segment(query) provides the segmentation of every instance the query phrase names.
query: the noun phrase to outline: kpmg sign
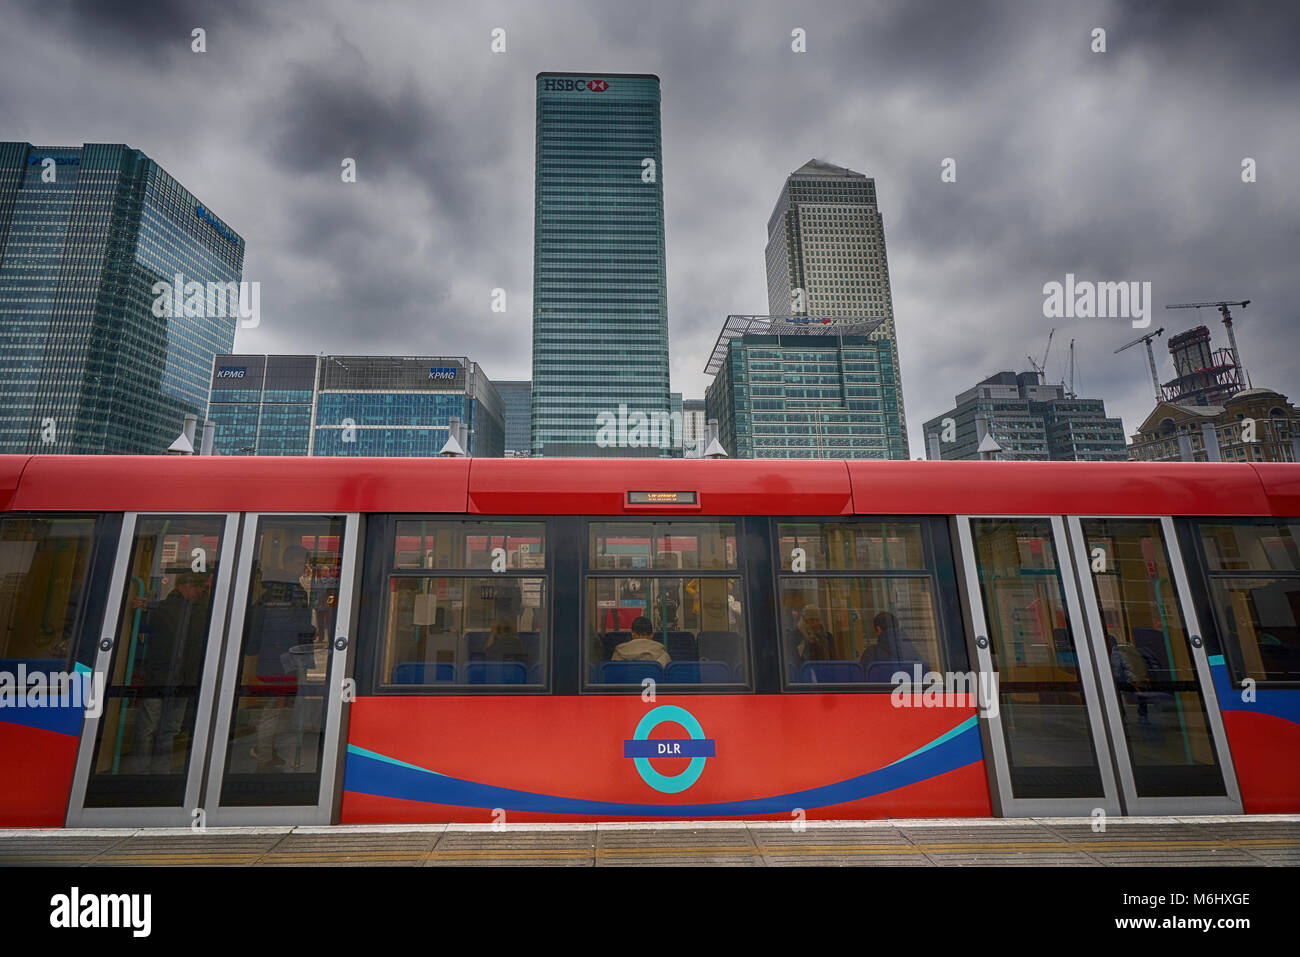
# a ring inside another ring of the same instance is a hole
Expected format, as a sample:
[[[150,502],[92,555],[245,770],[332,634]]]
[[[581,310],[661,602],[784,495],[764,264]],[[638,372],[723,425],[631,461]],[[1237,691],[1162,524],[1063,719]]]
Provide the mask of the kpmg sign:
[[[213,214],[200,204],[195,206],[195,212],[196,216],[211,225],[216,232],[223,238],[232,243],[238,245],[239,239],[235,234],[221,223]]]
[[[49,156],[31,155],[28,159],[28,165],[33,166],[43,164],[48,159],[53,161],[56,166],[79,166],[80,156]]]
[[[578,78],[571,79],[567,78],[544,78],[543,91],[566,91],[587,90],[593,92],[605,92],[608,88],[608,82],[603,79],[593,79],[589,80]]]
[[[216,374],[216,378],[221,379],[242,379],[246,377],[247,373],[247,367],[224,367],[217,370]]]
[[[428,376],[429,380],[452,381],[456,379],[459,369],[452,367],[450,368],[430,367]]]

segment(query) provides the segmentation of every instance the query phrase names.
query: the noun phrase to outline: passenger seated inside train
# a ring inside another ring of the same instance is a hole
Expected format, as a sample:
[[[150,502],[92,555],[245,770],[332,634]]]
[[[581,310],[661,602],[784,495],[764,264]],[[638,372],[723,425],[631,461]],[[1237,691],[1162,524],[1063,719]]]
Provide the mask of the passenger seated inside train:
[[[861,656],[860,661],[865,671],[872,662],[882,662],[919,661],[923,658],[917,651],[913,643],[899,626],[896,618],[891,612],[880,612],[873,619],[874,640],[866,645]]]
[[[484,646],[484,658],[488,661],[513,661],[529,664],[529,654],[513,622],[507,619],[500,619],[494,625]]]
[[[614,661],[656,661],[665,668],[670,664],[671,658],[665,646],[653,638],[653,628],[650,619],[640,615],[631,624],[632,638],[616,646],[610,659]]]
[[[792,647],[799,663],[834,659],[833,646],[833,637],[825,629],[819,607],[808,605],[802,609],[797,625],[787,636],[787,647]]]

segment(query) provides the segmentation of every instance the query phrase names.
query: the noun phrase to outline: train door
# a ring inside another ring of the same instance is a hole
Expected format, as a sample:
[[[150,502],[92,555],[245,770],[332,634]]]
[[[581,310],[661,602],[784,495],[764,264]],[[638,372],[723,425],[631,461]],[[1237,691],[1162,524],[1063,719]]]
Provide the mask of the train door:
[[[341,718],[355,595],[355,568],[359,537],[358,515],[268,514],[246,516],[230,617],[229,648],[222,664],[205,808],[209,824],[330,824],[344,731]]]
[[[191,823],[191,810],[199,805],[214,696],[214,679],[220,658],[238,514],[126,513],[123,519],[106,612],[94,663],[94,682],[103,682],[100,708],[86,709],[67,818],[67,825],[176,826]]]
[[[1207,655],[1173,526],[1170,518],[1116,517],[1070,517],[1068,525],[1089,634],[1125,810],[1129,813],[1243,813]]]
[[[1095,673],[1063,521],[1060,517],[957,516],[957,523],[970,620],[974,632],[981,688],[997,688],[981,706],[993,796],[1003,816],[1089,815],[1100,809],[1109,815],[1121,813],[1119,794],[1111,762]]]
[[[359,524],[357,515],[248,515],[239,534],[239,514],[126,514],[94,669],[105,685],[104,706],[85,718],[67,820],[67,825],[154,826],[253,823],[329,823],[341,740],[341,715]]]

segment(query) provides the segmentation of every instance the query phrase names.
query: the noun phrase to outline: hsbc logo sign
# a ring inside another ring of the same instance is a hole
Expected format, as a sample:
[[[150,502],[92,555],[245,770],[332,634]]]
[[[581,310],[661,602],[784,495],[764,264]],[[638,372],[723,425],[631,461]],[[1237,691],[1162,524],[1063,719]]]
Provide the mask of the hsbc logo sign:
[[[544,78],[544,91],[570,91],[587,90],[593,92],[605,92],[608,88],[608,82],[604,79],[595,79],[589,80],[562,78]]]

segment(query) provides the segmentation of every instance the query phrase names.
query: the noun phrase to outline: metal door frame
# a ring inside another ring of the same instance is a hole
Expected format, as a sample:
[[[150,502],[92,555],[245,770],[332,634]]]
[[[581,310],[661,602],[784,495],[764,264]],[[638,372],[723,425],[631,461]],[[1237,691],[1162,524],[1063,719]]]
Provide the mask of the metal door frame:
[[[1071,515],[1067,520],[1080,590],[1084,592],[1088,639],[1095,656],[1097,675],[1111,732],[1113,755],[1126,811],[1132,814],[1167,815],[1185,813],[1200,814],[1244,814],[1231,755],[1203,640],[1172,518],[1154,515]],[[1161,529],[1188,645],[1192,656],[1225,789],[1225,796],[1137,797],[1131,755],[1119,706],[1119,696],[1108,666],[1103,669],[1102,662],[1110,659],[1105,653],[1105,633],[1082,525],[1084,519],[1158,521]]]
[[[357,562],[362,531],[359,513],[327,512],[248,512],[241,541],[238,573],[229,617],[228,646],[220,678],[205,800],[208,825],[232,826],[237,825],[330,824],[339,764],[343,692],[356,613],[355,586],[359,581]],[[241,651],[252,566],[259,526],[263,518],[340,518],[344,519],[336,624],[323,703],[325,731],[320,754],[321,776],[316,805],[258,805],[223,807],[220,803],[234,702],[242,677]]]
[[[996,716],[989,716],[984,707],[980,708],[979,720],[987,723],[989,742],[992,750],[990,783],[993,798],[1004,817],[1089,816],[1098,809],[1109,815],[1122,814],[1117,784],[1109,755],[1110,746],[1093,669],[1085,618],[1080,603],[1064,521],[1060,515],[957,514],[956,518],[961,569],[967,592],[967,609],[974,631],[981,686],[986,688],[984,674],[994,674],[988,628],[971,527],[971,519],[1028,520],[1050,520],[1059,575],[1074,642],[1080,680],[1096,762],[1103,789],[1103,795],[1093,797],[1031,798],[1014,798],[1000,703]],[[999,696],[1001,677],[997,676]]]
[[[65,826],[189,826],[192,821],[192,811],[199,807],[205,762],[209,753],[212,709],[222,651],[230,586],[238,555],[240,512],[151,510],[124,513],[106,608],[92,671],[104,675],[105,696],[109,685],[110,671],[121,625],[120,617],[138,519],[159,516],[173,517],[224,516],[222,542],[230,558],[221,557],[212,593],[211,613],[190,748],[183,802],[180,807],[144,807],[88,808],[84,806],[100,724],[107,712],[107,696],[97,717],[84,716]]]

